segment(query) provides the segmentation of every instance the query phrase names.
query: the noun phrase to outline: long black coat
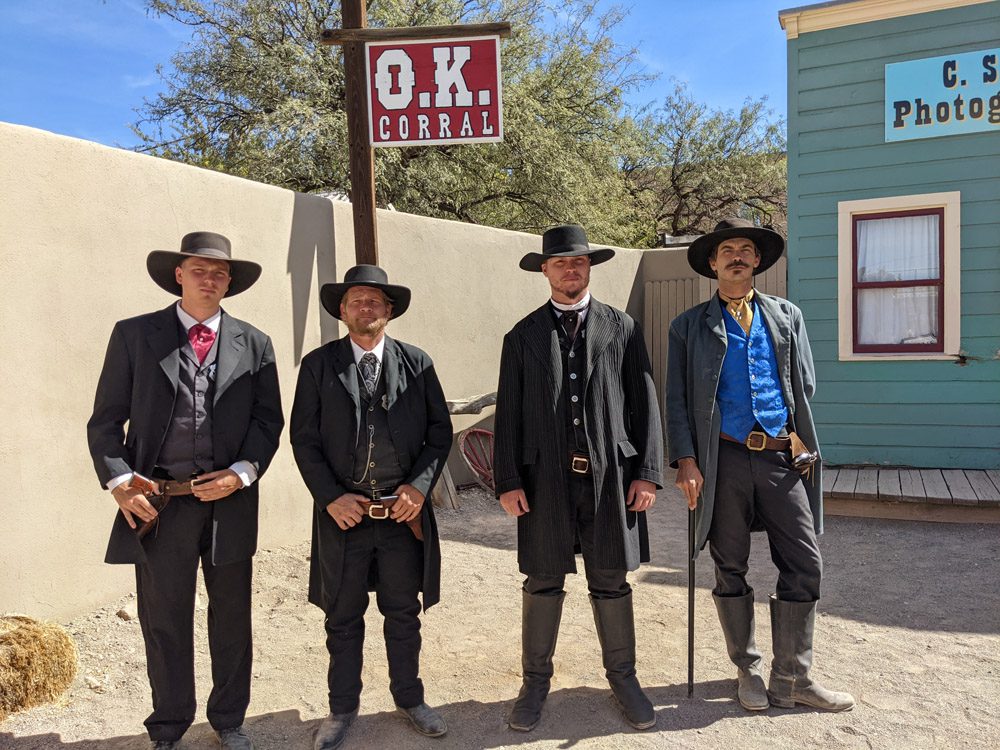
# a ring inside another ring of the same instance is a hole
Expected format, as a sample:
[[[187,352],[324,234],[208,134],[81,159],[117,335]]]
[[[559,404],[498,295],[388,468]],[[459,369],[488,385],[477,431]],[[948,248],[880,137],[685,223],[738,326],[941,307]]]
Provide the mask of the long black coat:
[[[522,320],[504,337],[495,418],[494,471],[497,495],[513,489],[523,489],[531,511],[518,518],[518,556],[520,571],[526,574],[547,575],[575,572],[575,527],[571,524],[567,496],[567,476],[570,454],[567,441],[561,353],[555,318],[548,302]],[[663,444],[655,388],[640,327],[629,315],[593,299],[586,320],[586,389],[584,397],[585,426],[595,485],[595,567],[633,570],[649,559],[645,514],[628,511],[624,501],[631,481],[645,479],[662,488]]]
[[[351,480],[361,421],[361,402],[355,362],[349,337],[344,337],[312,351],[302,360],[292,410],[290,436],[297,465],[314,501],[309,594],[309,601],[326,610],[334,604],[340,587],[345,534],[325,510],[327,505],[345,493],[357,491]],[[385,379],[389,432],[406,481],[427,497],[422,512],[424,558],[422,591],[425,610],[439,601],[441,551],[430,497],[430,493],[447,460],[453,436],[448,408],[430,357],[420,349],[386,336],[382,364]]]
[[[89,447],[102,488],[112,478],[135,471],[147,476],[151,475],[167,432],[177,392],[182,341],[179,334],[176,304],[163,310],[118,322],[113,329],[96,393],[94,412],[87,425]],[[273,349],[269,337],[249,324],[223,313],[220,323],[212,420],[212,439],[215,470],[223,469],[242,459],[255,463],[260,477],[264,474],[276,450],[284,422]],[[258,482],[214,503],[212,562],[217,565],[248,559],[256,552],[258,521]],[[146,559],[144,549],[122,514],[117,512],[106,556],[107,563],[143,563]]]

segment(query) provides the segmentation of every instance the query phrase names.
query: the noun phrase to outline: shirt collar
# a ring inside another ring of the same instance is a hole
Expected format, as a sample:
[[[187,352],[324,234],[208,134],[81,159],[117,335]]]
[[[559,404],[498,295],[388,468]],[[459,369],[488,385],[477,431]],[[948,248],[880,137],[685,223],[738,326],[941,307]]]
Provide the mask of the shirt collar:
[[[580,301],[569,305],[557,302],[550,298],[550,304],[559,312],[574,310],[580,312],[581,318],[585,317],[588,308],[591,300],[591,295],[589,290]]]
[[[191,327],[200,322],[215,333],[218,333],[221,321],[222,310],[217,311],[214,315],[204,321],[199,321],[182,309],[180,302],[176,303],[176,310],[178,318],[187,332]]]
[[[376,357],[380,365],[382,362],[385,344],[385,338],[384,334],[380,340],[371,351]],[[362,357],[367,351],[361,347],[352,339],[350,339],[355,363],[359,364]]]

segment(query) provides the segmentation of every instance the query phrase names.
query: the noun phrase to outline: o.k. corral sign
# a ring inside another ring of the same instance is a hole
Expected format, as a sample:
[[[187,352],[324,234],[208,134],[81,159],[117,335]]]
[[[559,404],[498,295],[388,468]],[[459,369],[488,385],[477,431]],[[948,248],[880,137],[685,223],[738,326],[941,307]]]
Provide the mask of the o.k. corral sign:
[[[399,146],[499,142],[503,135],[499,41],[499,36],[430,39],[423,41],[368,42],[365,49],[368,96],[369,135],[371,146]]]
[[[897,141],[989,131],[1000,133],[1000,48],[983,50],[889,64],[885,65],[885,141]]]

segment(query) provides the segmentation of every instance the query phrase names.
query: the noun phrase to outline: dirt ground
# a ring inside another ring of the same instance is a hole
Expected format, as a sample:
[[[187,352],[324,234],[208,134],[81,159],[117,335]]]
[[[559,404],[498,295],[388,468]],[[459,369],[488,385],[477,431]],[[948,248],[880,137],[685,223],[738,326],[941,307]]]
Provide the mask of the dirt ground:
[[[698,560],[696,601],[696,684],[693,699],[686,696],[686,512],[673,489],[663,492],[650,514],[653,560],[630,577],[635,589],[639,676],[657,710],[656,730],[639,733],[626,726],[610,699],[582,576],[571,576],[556,658],[556,673],[541,725],[528,735],[507,730],[504,720],[519,687],[520,579],[516,569],[514,524],[483,491],[466,490],[460,511],[438,511],[443,551],[442,602],[424,615],[422,667],[428,702],[439,708],[451,728],[444,739],[421,738],[392,710],[378,611],[370,607],[361,713],[345,748],[474,749],[517,747],[545,749],[636,748],[1000,748],[1000,528],[829,517],[821,544],[827,570],[817,623],[815,676],[835,688],[851,690],[859,701],[852,713],[826,714],[804,709],[746,713],[735,702],[734,670],[727,659],[710,594],[713,578],[708,554]],[[326,656],[321,612],[306,602],[308,543],[259,552],[255,569],[255,662],[252,699],[246,724],[259,750],[311,749],[314,729],[326,712]],[[80,673],[62,702],[16,714],[0,725],[0,748],[19,750],[120,750],[149,747],[141,724],[150,709],[139,624],[115,616],[127,597],[66,624],[80,650]],[[183,742],[190,749],[219,747],[203,715],[210,683],[202,592],[197,617],[199,716]],[[757,642],[770,659],[767,595],[775,579],[764,536],[755,537],[751,581],[757,590]]]

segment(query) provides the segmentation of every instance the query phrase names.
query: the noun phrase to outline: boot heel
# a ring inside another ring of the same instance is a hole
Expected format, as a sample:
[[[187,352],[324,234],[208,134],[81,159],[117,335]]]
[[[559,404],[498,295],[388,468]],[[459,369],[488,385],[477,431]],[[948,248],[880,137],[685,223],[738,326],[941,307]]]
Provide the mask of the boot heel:
[[[780,698],[768,691],[767,695],[770,705],[779,708],[794,708],[797,703],[791,699]]]

